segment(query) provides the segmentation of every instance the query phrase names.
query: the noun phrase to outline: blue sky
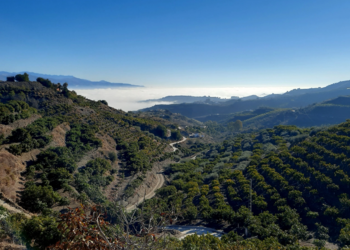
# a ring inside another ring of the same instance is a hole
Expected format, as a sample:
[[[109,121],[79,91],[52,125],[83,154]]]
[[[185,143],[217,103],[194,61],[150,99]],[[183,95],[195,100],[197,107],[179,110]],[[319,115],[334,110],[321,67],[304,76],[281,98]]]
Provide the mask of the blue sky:
[[[29,71],[41,73],[69,75],[92,80],[104,80],[149,86],[186,87],[195,87],[282,86],[324,86],[331,83],[350,79],[350,0],[295,0],[291,1],[271,0],[195,0],[113,0],[109,1],[71,0],[50,1],[46,0],[5,0],[1,2],[0,28],[2,35],[0,42],[0,71]]]

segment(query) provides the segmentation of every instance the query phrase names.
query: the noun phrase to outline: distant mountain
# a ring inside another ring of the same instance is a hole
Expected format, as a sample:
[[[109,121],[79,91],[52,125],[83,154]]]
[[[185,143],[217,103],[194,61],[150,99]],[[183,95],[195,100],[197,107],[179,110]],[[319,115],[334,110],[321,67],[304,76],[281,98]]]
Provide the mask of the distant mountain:
[[[350,119],[350,96],[341,96],[334,99],[319,103],[308,106],[304,108],[296,109],[278,109],[270,111],[260,115],[256,114],[252,117],[246,116],[248,119],[243,120],[244,127],[248,127],[253,129],[257,129],[268,128],[278,125],[295,125],[301,127],[306,127],[328,125],[338,124],[339,123],[344,122],[348,119]],[[236,120],[240,118],[239,114],[231,120]]]
[[[292,90],[280,95],[271,95],[255,99],[246,100],[242,99],[231,99],[225,102],[221,102],[216,104],[199,103],[162,105],[158,105],[145,109],[144,111],[161,109],[168,110],[173,113],[179,113],[188,117],[203,121],[207,120],[205,116],[215,116],[219,115],[223,118],[227,115],[239,112],[258,109],[260,107],[283,108],[301,108],[316,103],[318,103],[344,95],[350,95],[350,81],[342,81],[323,88],[299,89]]]
[[[252,95],[248,96],[245,96],[247,97],[238,98],[245,101],[246,100],[253,100],[258,99],[260,98],[256,95]]]
[[[227,102],[225,101],[239,99],[239,97],[233,96],[229,99],[217,97],[205,96],[188,96],[180,95],[178,96],[168,96],[158,99],[150,99],[142,101],[139,102],[164,102],[183,103],[193,103],[197,102],[206,103],[214,103]]]
[[[50,75],[38,73],[30,72],[28,72],[30,81],[36,81],[37,78],[40,77],[47,79],[54,83],[60,83],[62,84],[66,82],[68,83],[70,89],[84,89],[105,88],[109,88],[130,87],[143,87],[143,86],[124,83],[113,83],[105,81],[92,81],[84,79],[81,79],[73,76],[61,75]],[[1,80],[5,81],[7,76],[13,76],[17,74],[22,74],[25,72],[10,72],[0,71],[0,80]]]

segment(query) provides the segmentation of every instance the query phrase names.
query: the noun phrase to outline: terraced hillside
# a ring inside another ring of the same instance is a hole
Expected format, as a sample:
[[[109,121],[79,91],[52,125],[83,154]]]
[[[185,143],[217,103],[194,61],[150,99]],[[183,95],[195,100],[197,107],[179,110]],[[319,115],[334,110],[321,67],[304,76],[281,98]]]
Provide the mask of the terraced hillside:
[[[138,117],[110,107],[103,101],[95,102],[78,95],[73,91],[69,91],[66,85],[54,84],[44,79],[38,79],[39,82],[0,82],[0,89],[0,189],[3,195],[13,202],[18,204],[28,211],[37,213],[52,209],[59,210],[67,206],[76,206],[80,203],[94,203],[105,204],[120,199],[127,200],[133,196],[136,188],[150,177],[154,163],[172,157],[171,149],[165,139],[167,129],[174,132],[177,125],[167,124],[173,128],[168,128],[158,121],[153,119]]]

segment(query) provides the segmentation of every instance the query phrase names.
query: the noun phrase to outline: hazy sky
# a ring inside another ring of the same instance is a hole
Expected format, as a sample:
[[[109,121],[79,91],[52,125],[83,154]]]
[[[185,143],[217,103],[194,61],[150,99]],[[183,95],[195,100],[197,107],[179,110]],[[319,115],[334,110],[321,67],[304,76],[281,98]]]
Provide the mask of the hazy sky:
[[[101,1],[77,0],[1,0],[0,27],[1,32],[0,47],[0,71],[29,71],[50,74],[72,75],[86,79],[128,83],[149,86],[193,87],[282,86],[323,86],[337,81],[350,79],[350,0],[344,0],[210,0],[105,0]]]

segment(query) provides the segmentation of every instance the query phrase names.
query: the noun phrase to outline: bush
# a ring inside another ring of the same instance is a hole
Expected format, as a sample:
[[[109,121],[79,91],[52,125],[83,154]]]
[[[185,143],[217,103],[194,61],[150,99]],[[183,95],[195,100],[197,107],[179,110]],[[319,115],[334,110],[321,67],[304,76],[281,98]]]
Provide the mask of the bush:
[[[115,162],[117,158],[117,157],[116,153],[112,152],[111,151],[108,155],[109,159],[113,162]]]

